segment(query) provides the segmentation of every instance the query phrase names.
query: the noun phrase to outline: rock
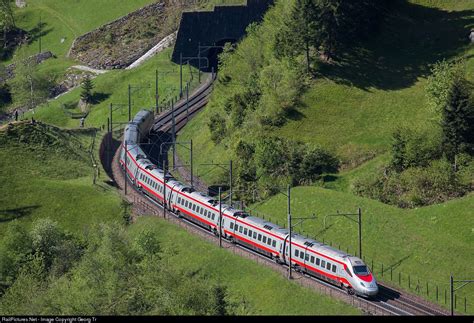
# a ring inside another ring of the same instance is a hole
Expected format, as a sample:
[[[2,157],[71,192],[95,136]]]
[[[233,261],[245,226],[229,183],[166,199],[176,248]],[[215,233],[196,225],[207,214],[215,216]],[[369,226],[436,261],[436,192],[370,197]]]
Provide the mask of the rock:
[[[26,0],[16,0],[15,3],[18,8],[22,8],[26,7]]]

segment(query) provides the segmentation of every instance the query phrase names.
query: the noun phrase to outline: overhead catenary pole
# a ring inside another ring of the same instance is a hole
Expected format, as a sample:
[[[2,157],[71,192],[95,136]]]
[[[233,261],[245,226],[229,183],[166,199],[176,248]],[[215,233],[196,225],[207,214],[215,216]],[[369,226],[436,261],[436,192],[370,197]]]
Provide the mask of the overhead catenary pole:
[[[39,36],[39,53],[43,52],[42,51],[42,39],[41,35],[42,23],[42,17],[40,13],[39,22],[39,31],[40,29]],[[6,43],[6,40],[5,41]]]
[[[179,97],[182,98],[183,93],[182,86],[182,62],[183,56],[181,51],[180,54],[180,93]]]
[[[453,301],[454,297],[454,291],[453,280],[453,276],[451,273],[450,278],[450,315],[453,316],[454,314],[454,305]]]
[[[130,123],[131,119],[131,86],[132,85],[128,84],[128,120]]]
[[[198,46],[198,67],[199,65],[198,70],[198,80],[200,84],[201,82],[201,60],[200,56],[201,52],[201,45],[199,44],[201,44],[199,41]]]
[[[165,168],[166,162],[166,158],[164,158],[163,161],[163,172],[164,170],[163,183],[164,187],[163,188],[163,218],[166,218],[166,166]]]
[[[193,141],[191,138],[190,143],[190,160],[191,168],[190,172],[191,176],[191,188],[194,188],[193,181]]]
[[[361,221],[361,209],[359,206],[358,211],[358,226],[359,244],[359,258],[362,259],[362,244],[361,240],[362,238]]]
[[[289,258],[288,275],[288,279],[292,279],[291,264],[292,257],[291,238],[292,233],[291,216],[291,207],[290,203],[291,199],[290,197],[291,191],[291,187],[292,186],[288,185],[287,192],[287,198],[288,218],[289,238],[289,243],[288,247],[289,251]]]
[[[114,104],[110,103],[110,132],[112,132],[112,125],[113,121],[112,117],[113,105]]]
[[[222,212],[221,195],[221,187],[220,185],[218,189],[219,199],[219,247],[222,247],[222,232],[221,228],[222,220]]]
[[[175,123],[174,106],[174,102],[172,102],[172,133],[173,151],[173,170],[175,169],[176,161],[176,147],[175,140],[176,136],[175,129]]]
[[[229,197],[229,204],[232,208],[232,192],[233,178],[232,165],[232,160],[230,160],[229,163],[229,180],[230,184],[229,191],[230,192]]]
[[[128,144],[126,139],[125,142],[125,156],[124,160],[125,164],[125,174],[124,181],[125,179],[124,188],[124,192],[126,196],[127,194],[127,176],[128,168],[127,170],[128,153]]]
[[[186,116],[188,122],[189,120],[189,82],[187,82],[186,91]]]
[[[155,110],[157,115],[159,112],[159,94],[158,81],[159,83],[158,74],[158,69],[156,69],[155,72]]]

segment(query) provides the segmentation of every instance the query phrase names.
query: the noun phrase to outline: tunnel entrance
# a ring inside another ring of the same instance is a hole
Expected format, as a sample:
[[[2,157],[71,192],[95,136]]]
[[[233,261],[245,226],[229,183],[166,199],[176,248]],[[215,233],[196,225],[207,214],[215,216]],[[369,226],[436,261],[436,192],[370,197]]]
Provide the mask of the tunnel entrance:
[[[202,57],[201,61],[200,66],[194,66],[199,69],[200,67],[201,71],[209,73],[213,70],[216,72],[218,71],[219,60],[218,59],[219,55],[223,52],[224,45],[227,43],[235,44],[238,41],[235,39],[227,38],[219,41],[212,45],[200,45],[200,56]]]

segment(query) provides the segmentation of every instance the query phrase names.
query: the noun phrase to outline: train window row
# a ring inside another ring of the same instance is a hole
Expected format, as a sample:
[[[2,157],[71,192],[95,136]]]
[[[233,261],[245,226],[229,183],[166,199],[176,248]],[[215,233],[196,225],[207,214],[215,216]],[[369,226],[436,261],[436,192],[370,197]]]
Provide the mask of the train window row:
[[[250,229],[248,229],[236,223],[234,227],[234,222],[231,222],[230,227],[231,229],[235,229],[236,232],[239,232],[251,238],[255,239],[264,243],[270,246],[276,247],[276,240],[267,237]]]
[[[140,179],[152,187],[160,192],[162,192],[163,188],[163,186],[159,186],[157,182],[153,181],[152,179],[147,176],[143,174],[140,174]]]
[[[331,270],[335,273],[337,269],[336,265],[333,264],[329,262],[313,256],[309,256],[309,254],[298,250],[297,248],[295,251],[295,256],[300,258],[301,259],[314,264],[323,268],[327,270]]]
[[[178,196],[177,200],[177,204],[179,204],[187,208],[191,209],[195,212],[210,219],[215,220],[216,216],[216,214],[211,212],[204,208],[196,204],[192,203],[185,199]]]

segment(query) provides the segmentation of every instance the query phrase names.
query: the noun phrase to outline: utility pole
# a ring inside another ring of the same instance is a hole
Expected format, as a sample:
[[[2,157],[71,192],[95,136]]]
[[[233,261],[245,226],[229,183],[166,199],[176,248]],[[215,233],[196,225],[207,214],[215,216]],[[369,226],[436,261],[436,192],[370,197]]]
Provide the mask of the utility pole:
[[[219,247],[223,248],[222,247],[222,232],[221,228],[222,222],[222,212],[221,195],[221,187],[220,185],[218,190],[219,198]]]
[[[112,118],[112,112],[113,106],[111,102],[110,104],[110,118],[109,116],[110,120],[110,132],[112,132],[112,121],[113,123]]]
[[[189,83],[188,81],[186,88],[186,116],[188,122],[189,120]]]

